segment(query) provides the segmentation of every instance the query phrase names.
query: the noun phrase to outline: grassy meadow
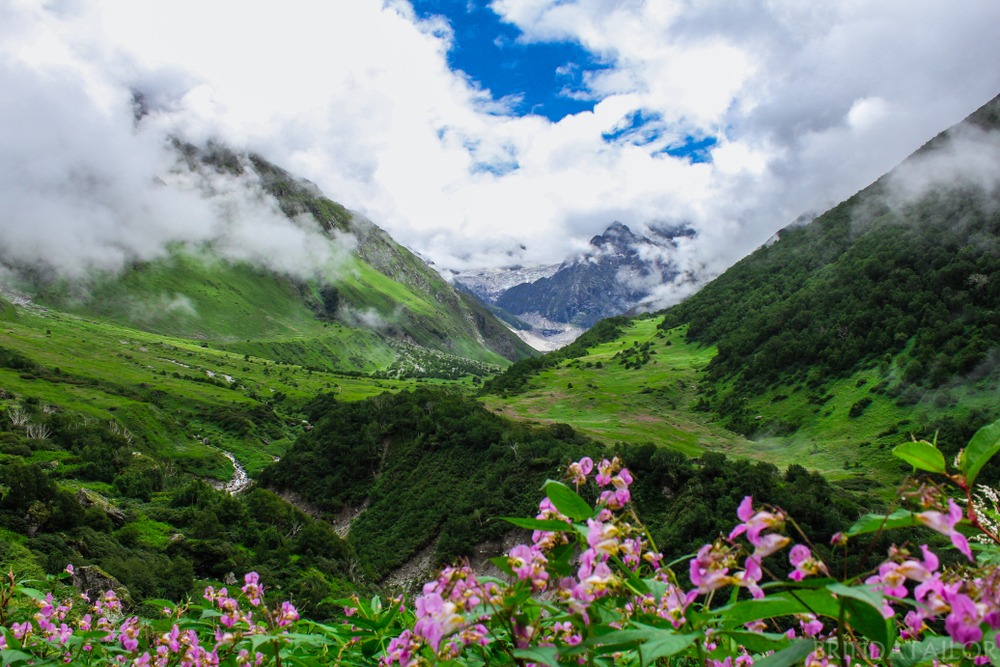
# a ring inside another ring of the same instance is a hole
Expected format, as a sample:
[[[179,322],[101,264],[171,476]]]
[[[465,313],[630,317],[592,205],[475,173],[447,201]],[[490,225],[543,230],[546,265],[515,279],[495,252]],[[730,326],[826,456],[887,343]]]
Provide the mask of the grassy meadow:
[[[15,400],[27,399],[96,420],[118,423],[136,437],[137,449],[148,448],[150,454],[176,460],[200,473],[225,480],[232,472],[232,465],[220,453],[230,450],[252,475],[274,460],[305,427],[298,415],[302,404],[324,391],[348,401],[409,389],[423,383],[471,386],[470,378],[458,381],[375,378],[360,375],[321,371],[260,356],[216,348],[214,344],[136,330],[106,321],[33,306],[18,309],[17,318],[5,320],[0,327],[0,346],[34,362],[32,369],[0,367],[0,387],[9,398],[0,407],[13,407]],[[325,345],[338,345],[334,336],[297,343],[310,354],[321,354]],[[277,419],[254,417],[259,405],[273,406]],[[66,453],[39,450],[38,459]],[[261,352],[268,352],[267,341],[257,342]],[[295,343],[287,340],[271,344],[288,346]]]

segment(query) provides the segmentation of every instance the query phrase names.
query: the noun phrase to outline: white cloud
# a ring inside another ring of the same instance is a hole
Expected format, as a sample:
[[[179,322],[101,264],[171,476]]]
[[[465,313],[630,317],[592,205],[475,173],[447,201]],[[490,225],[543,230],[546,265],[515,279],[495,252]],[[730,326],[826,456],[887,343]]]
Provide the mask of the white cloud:
[[[556,262],[616,219],[635,226],[653,220],[688,221],[701,235],[683,244],[687,267],[719,272],[800,214],[841,200],[889,169],[927,139],[1000,91],[1000,43],[992,33],[1000,21],[1000,4],[986,1],[947,6],[930,0],[881,2],[785,1],[687,3],[663,0],[608,3],[601,0],[495,0],[492,6],[530,40],[576,40],[609,65],[588,77],[589,93],[601,100],[594,108],[554,123],[539,117],[508,117],[509,107],[446,66],[452,31],[441,19],[420,22],[404,0],[319,3],[295,0],[277,5],[228,1],[64,2],[54,11],[36,0],[0,5],[0,186],[4,248],[24,258],[43,252],[73,266],[73,254],[90,253],[89,262],[114,264],[132,252],[150,254],[182,233],[201,240],[220,230],[218,210],[206,210],[197,198],[151,185],[169,166],[162,138],[173,132],[197,142],[213,137],[258,151],[273,161],[318,183],[329,196],[367,215],[401,241],[443,266],[458,268],[516,262]],[[300,259],[310,246],[299,228],[264,208],[255,219],[244,191],[236,211],[250,222],[231,232],[232,252],[257,261],[274,261],[279,251]],[[648,147],[608,144],[603,135],[639,109],[660,115],[666,134]],[[653,151],[688,134],[719,136],[713,164],[694,164]],[[134,131],[128,111],[129,89],[143,89],[158,110]],[[281,224],[283,242],[253,247],[263,229]],[[79,172],[96,178],[96,186],[76,187]],[[51,243],[56,228],[67,242]]]

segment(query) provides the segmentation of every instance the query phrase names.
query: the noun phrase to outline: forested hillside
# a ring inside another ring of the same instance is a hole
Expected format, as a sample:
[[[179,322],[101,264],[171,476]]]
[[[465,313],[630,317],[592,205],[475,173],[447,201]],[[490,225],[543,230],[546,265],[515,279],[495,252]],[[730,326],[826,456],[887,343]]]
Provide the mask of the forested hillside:
[[[720,454],[708,454],[694,461],[667,448],[652,445],[604,447],[565,424],[530,426],[493,414],[469,398],[447,392],[422,389],[345,404],[328,395],[318,397],[308,408],[315,428],[302,436],[281,460],[262,473],[261,484],[310,503],[329,518],[353,516],[348,539],[368,576],[378,582],[428,549],[427,563],[432,567],[458,557],[477,558],[501,554],[499,543],[515,529],[497,517],[534,514],[539,488],[569,462],[587,454],[598,459],[619,455],[642,482],[636,488],[636,499],[657,541],[677,554],[717,535],[744,495],[753,494],[763,500],[799,509],[807,533],[818,536],[840,529],[864,511],[880,505],[878,499],[849,494],[830,485],[824,478],[795,465],[786,471],[767,464],[730,460]]]
[[[783,230],[776,242],[751,254],[691,298],[665,313],[662,327],[666,330],[686,323],[688,341],[716,345],[719,352],[708,367],[714,386],[705,393],[706,405],[738,422],[744,396],[768,388],[804,386],[813,389],[866,368],[877,368],[882,380],[870,389],[912,406],[933,390],[995,382],[1000,348],[1000,255],[996,252],[1000,231],[1000,184],[995,173],[976,173],[955,163],[959,156],[973,162],[977,154],[989,161],[996,130],[1000,129],[1000,100],[993,100],[961,124],[937,137],[894,171],[809,224]]]
[[[859,488],[875,479],[891,485],[902,471],[890,455],[891,448],[908,437],[939,438],[949,454],[1000,413],[995,401],[1000,355],[1000,180],[991,165],[1000,164],[1000,100],[992,101],[956,127],[940,135],[876,183],[807,224],[789,227],[681,304],[652,316],[658,325],[651,331],[648,319],[615,318],[601,322],[575,345],[538,359],[522,360],[483,386],[484,401],[493,408],[524,418],[565,421],[609,443],[654,441],[690,454],[717,449],[785,465],[802,461]]]

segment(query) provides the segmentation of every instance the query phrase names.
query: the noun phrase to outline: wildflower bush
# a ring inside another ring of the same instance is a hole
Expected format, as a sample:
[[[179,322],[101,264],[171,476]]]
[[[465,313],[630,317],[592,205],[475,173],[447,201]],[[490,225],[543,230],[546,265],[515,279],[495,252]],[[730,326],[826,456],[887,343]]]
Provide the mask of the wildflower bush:
[[[507,518],[512,525],[532,531],[531,541],[492,561],[504,575],[485,577],[463,563],[446,568],[410,603],[402,598],[343,601],[345,618],[329,626],[301,619],[290,602],[271,603],[256,573],[248,573],[238,591],[207,589],[202,599],[179,605],[162,602],[162,617],[141,619],[125,612],[112,590],[95,600],[64,598],[8,577],[0,592],[0,659],[4,665],[325,665],[628,665],[675,664],[714,667],[773,667],[865,664],[898,667],[951,664],[980,665],[1000,662],[1000,557],[996,507],[975,483],[980,470],[1000,449],[1000,421],[979,431],[950,466],[933,442],[909,442],[894,453],[924,475],[900,490],[901,507],[887,515],[868,515],[826,544],[811,544],[780,508],[759,505],[749,496],[740,504],[733,529],[696,552],[669,560],[661,553],[631,507],[632,475],[617,458],[596,462],[586,457],[569,466],[566,481],[548,481],[536,518]],[[893,545],[882,563],[867,572],[835,572],[829,563],[834,550],[870,549],[872,536],[901,527],[922,527],[949,551],[945,560],[927,543]]]

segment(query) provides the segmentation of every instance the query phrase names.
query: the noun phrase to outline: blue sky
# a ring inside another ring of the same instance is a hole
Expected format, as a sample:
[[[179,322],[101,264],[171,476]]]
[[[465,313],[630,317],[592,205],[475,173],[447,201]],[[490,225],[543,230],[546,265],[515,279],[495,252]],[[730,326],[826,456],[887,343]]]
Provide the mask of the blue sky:
[[[506,100],[511,114],[518,115],[537,114],[557,122],[567,115],[592,110],[597,101],[585,86],[585,75],[606,68],[599,58],[577,43],[570,41],[544,42],[526,42],[522,31],[514,25],[505,22],[484,2],[469,2],[465,0],[414,0],[413,7],[422,20],[434,16],[445,16],[453,31],[453,44],[446,57],[452,69],[463,72],[480,86],[490,91],[494,100]]]
[[[491,8],[490,3],[465,0],[412,0],[413,8],[420,19],[444,17],[452,32],[452,42],[447,54],[447,61],[452,70],[468,76],[475,85],[489,91],[492,99],[500,103],[507,114],[515,116],[538,115],[557,122],[570,115],[593,110],[602,97],[588,88],[588,78],[613,66],[608,62],[573,40],[528,40],[520,28],[504,20]],[[602,135],[606,142],[651,147],[651,155],[664,154],[698,163],[711,161],[711,150],[718,140],[706,131],[696,135],[684,134],[664,144],[665,125],[662,115],[651,110],[641,109],[626,115],[620,124]],[[516,163],[507,162],[499,164],[479,163],[473,169],[498,174],[508,173]]]

